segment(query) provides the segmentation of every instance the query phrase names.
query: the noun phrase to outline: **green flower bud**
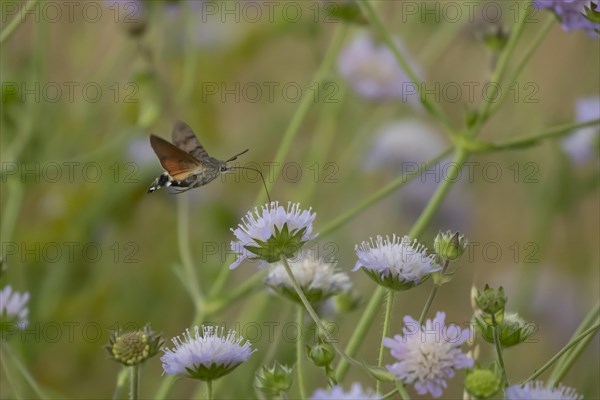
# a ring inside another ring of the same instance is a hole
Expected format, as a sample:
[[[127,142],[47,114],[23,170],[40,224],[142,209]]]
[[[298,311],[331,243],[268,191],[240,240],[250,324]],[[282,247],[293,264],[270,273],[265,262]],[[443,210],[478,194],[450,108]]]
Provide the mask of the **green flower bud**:
[[[265,394],[274,396],[279,395],[282,393],[286,393],[291,387],[293,382],[293,369],[284,365],[280,365],[276,360],[272,368],[268,368],[264,366],[256,373],[254,386],[260,391]]]
[[[500,344],[505,348],[510,347],[523,342],[535,332],[535,324],[525,321],[515,313],[507,313],[502,321],[498,323],[498,333]],[[474,323],[477,331],[479,332],[483,339],[489,343],[494,343],[494,326],[488,319],[481,316],[475,316]]]
[[[468,243],[464,236],[458,232],[452,234],[450,230],[444,233],[439,232],[434,241],[434,249],[439,258],[445,260],[454,261],[461,257],[465,250]]]
[[[500,390],[502,383],[501,378],[493,371],[486,369],[475,369],[465,375],[464,386],[466,391],[477,399],[488,399],[495,395]]]
[[[253,240],[258,246],[247,245],[243,247],[250,252],[256,255],[255,259],[260,259],[272,263],[278,262],[284,257],[287,259],[293,259],[306,241],[302,240],[303,236],[306,231],[306,227],[300,229],[289,231],[287,223],[285,223],[280,231],[276,226],[274,227],[275,233],[266,241],[253,238]]]
[[[342,313],[346,313],[351,312],[359,308],[362,303],[362,299],[359,293],[355,290],[349,290],[341,293],[333,297],[333,304],[337,312]]]
[[[321,8],[320,6],[321,17],[323,20],[334,21],[337,19],[341,20],[345,22],[361,24],[367,24],[368,22],[361,11],[357,0],[327,0],[325,1],[321,1]]]
[[[507,299],[504,294],[503,288],[501,286],[497,291],[491,288],[486,283],[486,285],[483,291],[478,291],[475,300],[477,307],[484,313],[494,316],[498,324],[501,321],[504,313],[504,309]]]
[[[481,38],[485,46],[489,49],[494,53],[497,54],[502,51],[508,41],[510,35],[508,31],[504,27],[500,25],[495,25],[497,26],[492,26],[490,30],[484,33]]]
[[[140,364],[157,354],[164,342],[160,334],[157,334],[150,329],[149,325],[146,325],[143,330],[134,331],[125,333],[113,332],[109,338],[109,342],[105,347],[110,357],[116,361],[128,366]]]
[[[317,345],[313,346],[307,345],[306,347],[308,356],[315,365],[321,367],[328,367],[331,363],[335,357],[335,351],[333,347],[330,343],[320,341]]]

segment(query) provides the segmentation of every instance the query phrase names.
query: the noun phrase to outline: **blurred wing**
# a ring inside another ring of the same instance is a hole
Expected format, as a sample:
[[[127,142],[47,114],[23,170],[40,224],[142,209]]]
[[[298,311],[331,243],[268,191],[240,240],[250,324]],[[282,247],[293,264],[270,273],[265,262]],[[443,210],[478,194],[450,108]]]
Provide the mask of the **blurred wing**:
[[[199,161],[202,162],[208,158],[209,156],[207,152],[201,144],[192,130],[187,124],[181,121],[176,121],[172,131],[172,141],[175,146],[187,153],[190,154]]]
[[[179,181],[181,181],[188,177],[202,164],[189,154],[163,139],[151,134],[150,139],[151,145],[164,169],[168,172],[170,176]]]

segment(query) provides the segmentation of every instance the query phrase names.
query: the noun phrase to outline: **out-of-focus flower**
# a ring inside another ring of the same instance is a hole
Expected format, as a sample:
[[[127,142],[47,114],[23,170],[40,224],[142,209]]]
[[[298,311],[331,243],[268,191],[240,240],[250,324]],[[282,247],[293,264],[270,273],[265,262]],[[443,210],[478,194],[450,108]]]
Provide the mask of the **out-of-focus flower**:
[[[111,10],[115,21],[123,26],[128,33],[132,36],[137,36],[141,35],[145,32],[147,25],[147,11],[146,6],[142,0],[107,0],[108,6]]]
[[[161,348],[164,342],[161,335],[152,331],[149,325],[146,325],[143,330],[134,331],[125,333],[113,332],[110,337],[108,345],[105,348],[111,357],[116,361],[128,366],[139,364],[156,355]]]
[[[354,89],[358,94],[370,100],[389,99],[398,99],[404,102],[409,102],[415,105],[420,104],[420,100],[417,89],[397,62],[395,56],[385,44],[376,42],[370,34],[363,31],[355,36],[342,50],[338,59],[338,70],[340,74]],[[399,38],[395,38],[396,44],[402,53],[406,55],[406,50]]]
[[[440,397],[447,386],[446,380],[454,377],[456,370],[470,368],[474,365],[474,360],[470,358],[460,350],[460,346],[471,337],[471,331],[454,325],[445,326],[445,313],[439,311],[433,320],[427,320],[424,326],[419,326],[419,322],[408,316],[404,317],[403,335],[396,335],[392,338],[384,338],[383,344],[390,349],[391,355],[400,361],[391,365],[386,366],[389,371],[397,376],[398,380],[408,384],[413,384],[418,394],[423,395],[429,393],[436,398]]]
[[[583,399],[583,396],[577,394],[575,389],[561,385],[556,388],[547,387],[543,385],[543,383],[539,381],[532,382],[528,383],[523,387],[519,384],[512,385],[506,389],[505,396],[505,400],[576,400]]]
[[[598,156],[598,150],[600,134],[600,124],[578,129],[570,135],[562,140],[562,147],[574,164],[581,165],[593,159]],[[593,120],[600,118],[600,96],[595,97],[581,98],[576,102],[576,122],[580,123]]]
[[[502,385],[502,379],[494,372],[488,369],[483,369],[477,368],[467,373],[464,382],[465,390],[477,399],[488,399],[495,395],[500,389]]]
[[[393,234],[392,239],[378,236],[375,242],[365,242],[355,247],[358,258],[354,271],[362,268],[371,279],[388,288],[396,290],[405,290],[416,286],[423,282],[434,272],[441,270],[441,266],[436,263],[434,254],[427,255],[427,249],[422,245],[406,236],[400,238]]]
[[[381,398],[375,394],[370,390],[363,390],[363,389],[360,383],[353,383],[349,392],[345,392],[341,386],[335,386],[330,389],[331,390],[317,389],[309,399],[312,400],[376,400]]]
[[[23,329],[27,327],[28,321],[27,319],[29,311],[27,304],[30,296],[28,292],[21,293],[14,291],[10,285],[6,285],[0,293],[0,320],[3,324],[8,323],[14,323],[19,329]]]
[[[237,260],[231,264],[230,269],[235,269],[244,259],[261,259],[261,267],[280,260],[282,256],[293,258],[306,241],[314,239],[317,235],[312,233],[312,225],[317,213],[311,212],[312,208],[302,210],[299,203],[288,203],[287,210],[277,202],[273,202],[262,207],[260,213],[256,207],[254,213],[248,212],[236,229],[230,229],[238,240],[231,242],[231,248],[237,255]]]
[[[595,37],[600,37],[600,10],[598,0],[534,0],[535,7],[539,9],[549,9],[555,13],[560,20],[564,31],[583,30],[590,36]]]
[[[229,373],[243,362],[247,361],[254,351],[249,342],[231,330],[225,335],[224,330],[214,326],[208,326],[202,325],[202,335],[198,326],[194,328],[194,337],[188,329],[183,335],[183,339],[176,337],[172,339],[175,346],[173,349],[164,349],[165,353],[161,358],[164,372],[171,375],[176,375],[205,381],[214,380]]]
[[[352,284],[348,275],[338,270],[335,262],[326,262],[317,256],[313,250],[305,250],[298,253],[295,259],[288,261],[292,272],[307,298],[311,302],[318,302],[328,298],[336,294],[351,290]],[[301,302],[286,271],[282,263],[278,262],[273,264],[265,281],[266,284],[275,291],[295,301]]]

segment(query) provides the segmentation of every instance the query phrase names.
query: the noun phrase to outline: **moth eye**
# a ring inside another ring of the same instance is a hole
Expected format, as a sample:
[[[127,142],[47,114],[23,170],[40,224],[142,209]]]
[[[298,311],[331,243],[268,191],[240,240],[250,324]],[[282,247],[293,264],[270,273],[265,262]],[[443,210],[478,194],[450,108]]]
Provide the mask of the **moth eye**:
[[[223,166],[222,168],[221,166],[221,172],[223,172],[227,171],[227,167]]]

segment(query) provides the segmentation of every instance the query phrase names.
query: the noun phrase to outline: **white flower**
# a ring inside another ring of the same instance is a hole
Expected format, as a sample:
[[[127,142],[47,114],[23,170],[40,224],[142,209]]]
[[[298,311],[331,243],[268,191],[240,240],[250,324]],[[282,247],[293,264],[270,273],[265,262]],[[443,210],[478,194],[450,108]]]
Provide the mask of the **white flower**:
[[[20,293],[16,291],[13,291],[11,286],[7,285],[0,293],[0,318],[5,322],[16,322],[19,329],[24,329],[28,323],[27,319],[29,311],[27,304],[30,296],[28,292]]]
[[[202,336],[199,329],[196,325],[194,337],[188,329],[183,335],[183,339],[176,337],[172,339],[175,346],[173,349],[165,348],[165,353],[161,358],[164,372],[168,374],[184,376],[202,380],[212,380],[227,374],[249,358],[254,351],[249,342],[231,330],[224,334],[224,329],[219,330],[217,326],[208,326],[202,325]]]
[[[296,258],[289,261],[290,268],[309,301],[316,302],[327,298],[333,295],[350,290],[352,285],[348,275],[338,270],[335,262],[325,262],[322,258],[318,258],[314,250],[305,250],[300,252]],[[278,262],[273,264],[265,281],[268,286],[281,293],[296,300],[299,300],[289,277],[282,263]]]
[[[395,335],[393,339],[384,337],[383,345],[391,349],[391,355],[400,361],[386,366],[389,371],[397,376],[400,381],[409,384],[413,384],[418,394],[423,395],[429,392],[433,397],[438,398],[443,394],[443,388],[447,387],[445,380],[454,377],[455,370],[469,368],[474,365],[474,360],[470,358],[460,350],[460,345],[469,339],[472,332],[468,329],[461,330],[457,325],[445,326],[445,313],[439,311],[433,320],[427,320],[424,327],[419,326],[419,322],[408,316],[404,317],[403,336]]]
[[[595,126],[590,126],[578,129],[570,135],[566,137],[562,140],[562,147],[574,164],[580,165],[592,160],[597,153],[598,139],[600,131],[600,124]],[[600,118],[600,96],[594,97],[582,98],[577,101],[576,106],[576,122],[581,123]]]
[[[319,389],[315,391],[309,400],[376,400],[381,398],[369,390],[363,390],[360,383],[354,383],[350,391],[345,393],[341,386],[335,386],[329,390]]]
[[[370,243],[364,242],[354,248],[358,258],[354,271],[363,268],[368,275],[378,283],[395,290],[403,290],[416,286],[429,277],[431,273],[441,270],[441,266],[436,263],[434,254],[427,255],[427,249],[422,245],[406,236],[400,238],[393,234],[391,241],[388,235],[385,240],[379,235],[374,243],[372,237]]]
[[[576,400],[583,399],[583,396],[577,394],[575,389],[561,385],[560,384],[557,388],[545,387],[541,381],[536,381],[532,383],[528,383],[523,387],[519,384],[512,385],[506,389],[505,396],[505,400]]]
[[[231,242],[231,248],[237,255],[237,260],[230,265],[230,269],[236,268],[244,259],[258,258],[248,251],[246,246],[256,247],[260,247],[256,240],[265,242],[272,238],[276,234],[276,230],[281,231],[286,224],[290,234],[304,230],[301,239],[302,242],[314,239],[317,235],[312,233],[312,223],[316,217],[316,213],[311,212],[312,208],[305,210],[301,210],[299,203],[288,203],[287,210],[277,202],[272,203],[262,206],[260,214],[256,207],[254,213],[248,212],[236,229],[231,229],[238,240]],[[268,263],[263,260],[260,266],[266,266]]]
[[[356,35],[353,39],[341,52],[338,59],[338,70],[341,76],[362,96],[368,99],[400,99],[404,102],[408,101],[416,105],[420,103],[419,96],[416,92],[416,88],[398,63],[394,55],[384,43],[377,43],[366,31]],[[404,47],[399,39],[395,37],[395,43],[402,53],[406,54]]]

